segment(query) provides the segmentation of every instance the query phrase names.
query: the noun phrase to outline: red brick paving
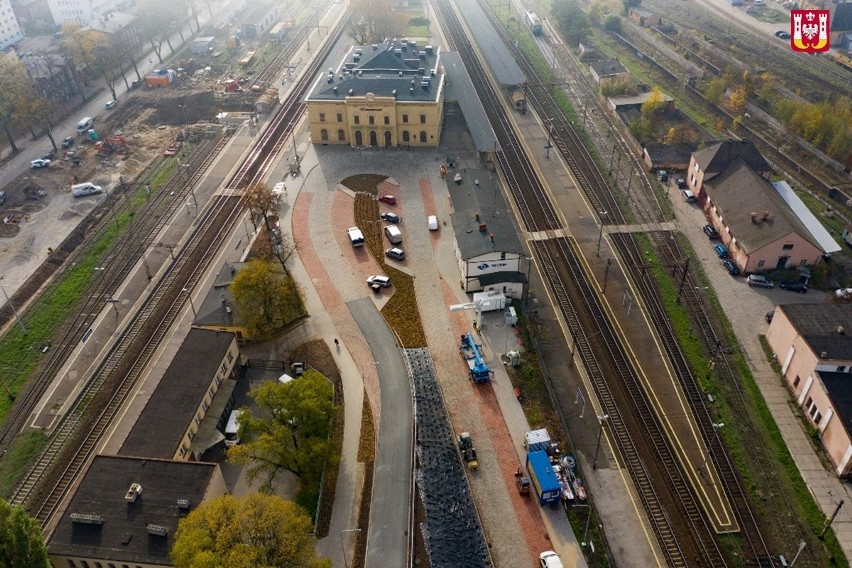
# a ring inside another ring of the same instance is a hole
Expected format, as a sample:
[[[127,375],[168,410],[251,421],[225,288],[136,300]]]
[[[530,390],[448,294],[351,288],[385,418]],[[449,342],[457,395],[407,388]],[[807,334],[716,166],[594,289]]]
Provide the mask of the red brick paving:
[[[311,239],[309,223],[309,212],[313,195],[306,192],[300,192],[294,204],[291,219],[292,238],[298,249],[299,256],[324,307],[336,324],[340,338],[360,369],[368,398],[374,417],[374,423],[379,424],[381,408],[377,373],[370,350],[324,266],[323,260],[318,256]],[[351,205],[353,201],[341,192],[335,195],[331,216],[344,214],[345,206],[335,206],[338,202],[349,203],[349,223],[337,224],[332,226],[351,227],[354,222],[354,213]],[[347,236],[341,250],[350,252],[349,263],[354,266],[352,249]],[[328,260],[328,253],[323,257]]]

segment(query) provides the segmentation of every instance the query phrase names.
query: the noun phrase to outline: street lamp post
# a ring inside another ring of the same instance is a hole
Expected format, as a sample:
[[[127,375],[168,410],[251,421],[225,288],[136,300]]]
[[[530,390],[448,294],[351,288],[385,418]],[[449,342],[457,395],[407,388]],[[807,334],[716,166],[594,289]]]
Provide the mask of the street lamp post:
[[[358,528],[348,529],[341,530],[339,534],[342,554],[343,554],[344,568],[348,568],[348,564],[345,546],[344,547],[343,534],[346,533],[360,533],[362,529]]]
[[[596,256],[599,256],[602,238],[604,223],[604,219],[608,214],[607,210],[599,212],[600,222],[600,227],[599,236],[597,244]]]
[[[597,470],[597,464],[601,442],[602,435],[604,424],[608,423],[610,416],[606,414],[602,416],[598,416],[599,424],[599,433],[597,439],[596,449],[594,458],[593,463],[593,470]]]
[[[190,290],[186,288],[182,288],[182,292],[187,293],[187,294],[192,311],[194,318],[197,318],[197,313],[192,299]]]
[[[797,559],[806,546],[807,542],[803,540],[799,542],[799,546],[797,552],[794,557],[789,566],[791,568],[795,565]]]
[[[14,315],[24,334],[28,334],[28,331],[23,322],[19,314],[13,304],[6,291],[6,285],[2,285],[3,293]]]

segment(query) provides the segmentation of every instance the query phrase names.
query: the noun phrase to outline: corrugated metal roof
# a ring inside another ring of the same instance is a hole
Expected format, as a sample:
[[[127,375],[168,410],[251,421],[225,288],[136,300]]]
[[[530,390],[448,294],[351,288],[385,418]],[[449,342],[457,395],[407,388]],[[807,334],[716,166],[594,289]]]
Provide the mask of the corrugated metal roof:
[[[480,6],[476,1],[458,2],[462,17],[464,18],[468,28],[473,34],[474,40],[485,57],[490,68],[501,85],[506,86],[521,85],[527,81],[526,77]]]
[[[840,245],[833,239],[828,231],[795,193],[791,187],[784,181],[779,181],[772,184],[779,195],[798,218],[816,241],[821,249],[827,254],[835,253],[842,250]]]

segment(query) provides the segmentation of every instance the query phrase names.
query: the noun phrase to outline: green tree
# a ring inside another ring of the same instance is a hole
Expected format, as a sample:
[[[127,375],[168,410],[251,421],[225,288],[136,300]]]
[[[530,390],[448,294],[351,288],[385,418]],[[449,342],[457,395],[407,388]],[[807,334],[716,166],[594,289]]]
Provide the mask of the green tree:
[[[610,32],[621,33],[622,31],[622,21],[621,17],[616,14],[610,14],[605,17],[603,24],[603,29]]]
[[[348,34],[360,45],[381,42],[384,38],[399,37],[405,28],[405,16],[396,12],[388,0],[352,0],[350,5],[352,17],[348,26]]]
[[[241,499],[225,495],[200,505],[179,522],[171,552],[172,562],[176,568],[331,568],[331,561],[317,557],[310,518],[300,506],[276,496],[254,493]]]
[[[14,54],[0,54],[0,76],[3,82],[3,86],[0,90],[0,125],[6,135],[10,147],[13,153],[17,153],[18,149],[15,143],[12,128],[16,118],[28,101],[34,96],[32,85],[24,65]]]
[[[251,339],[261,341],[273,338],[289,323],[304,314],[304,308],[300,291],[294,279],[281,268],[272,262],[261,260],[252,260],[236,276],[231,287],[240,323],[245,326]]]
[[[587,37],[590,23],[587,15],[576,0],[559,0],[553,4],[552,11],[552,15],[569,45],[575,47]]]
[[[624,8],[624,14],[626,15],[631,7],[635,7],[640,5],[641,4],[641,0],[622,0]]]
[[[248,464],[247,477],[250,481],[262,477],[264,487],[269,488],[276,477],[285,471],[291,472],[299,478],[300,482],[310,484],[318,481],[325,466],[330,457],[331,446],[329,436],[334,408],[332,387],[318,371],[308,370],[300,378],[287,383],[267,382],[252,391],[251,395],[258,409],[257,415],[245,408],[240,415],[240,438],[244,443],[231,448],[228,453],[229,458],[237,463]]]
[[[710,83],[705,92],[705,97],[711,102],[718,104],[721,100],[726,88],[726,83],[724,79],[720,77],[715,77]]]
[[[25,510],[17,506],[13,506],[4,500],[0,499],[0,566],[5,566],[19,568],[46,568],[50,566],[41,528],[38,522],[27,514]]]

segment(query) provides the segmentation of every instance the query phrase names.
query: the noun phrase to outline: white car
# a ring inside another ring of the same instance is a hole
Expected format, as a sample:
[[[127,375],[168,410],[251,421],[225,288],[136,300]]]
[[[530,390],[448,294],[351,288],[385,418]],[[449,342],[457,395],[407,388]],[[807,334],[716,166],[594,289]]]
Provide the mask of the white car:
[[[840,299],[852,299],[852,288],[843,288],[835,290],[835,296]]]
[[[367,280],[367,284],[374,290],[378,290],[382,288],[390,286],[390,278],[386,276],[382,275],[370,275]]]
[[[48,159],[37,159],[31,161],[31,169],[37,169],[46,168],[50,166],[51,161]]]
[[[564,568],[564,565],[559,556],[553,551],[546,551],[541,553],[539,557],[540,563],[541,568]]]
[[[427,217],[427,224],[428,228],[430,231],[434,231],[438,230],[439,227],[438,220],[437,216],[433,215],[431,215]]]
[[[115,108],[117,105],[117,100],[113,99],[105,103],[105,107],[107,110],[111,110]]]

